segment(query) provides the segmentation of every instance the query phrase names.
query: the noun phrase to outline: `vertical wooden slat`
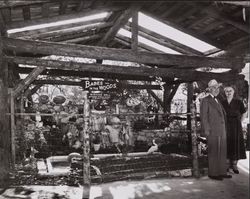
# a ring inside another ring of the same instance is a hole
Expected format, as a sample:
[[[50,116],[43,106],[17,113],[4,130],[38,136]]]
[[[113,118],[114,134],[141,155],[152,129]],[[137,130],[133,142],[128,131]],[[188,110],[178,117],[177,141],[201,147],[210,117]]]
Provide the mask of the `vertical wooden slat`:
[[[6,33],[1,31],[2,34],[0,34],[0,86],[0,187],[7,187],[8,185],[8,176],[10,169],[11,155],[10,150],[11,146],[10,141],[10,133],[9,129],[10,129],[7,115],[6,115],[8,111],[8,89],[7,91],[8,86],[6,78],[6,74],[1,71],[4,71],[6,67],[7,69],[7,64],[3,59],[3,53],[2,36]],[[0,29],[2,30],[3,27],[1,23],[0,25]]]
[[[42,16],[47,18],[48,16],[49,18],[50,7],[51,6],[47,3],[46,3],[42,5]]]
[[[60,3],[59,14],[61,15],[66,13],[67,6],[68,4],[68,0],[64,0]]]
[[[89,198],[89,194],[91,181],[90,172],[90,144],[89,127],[89,123],[90,109],[87,94],[87,92],[85,92],[84,95],[84,122],[83,147],[83,190],[83,197],[81,198]]]
[[[192,83],[187,83],[187,112],[190,113],[191,109],[191,105],[193,98],[193,87]],[[191,153],[192,149],[192,138],[190,132],[188,135],[188,142],[189,150]],[[187,115],[187,129],[190,130],[191,130],[191,116],[189,115]]]
[[[5,22],[6,23],[11,22],[11,8],[2,8],[1,10],[3,18]]]
[[[24,6],[23,9],[23,16],[24,20],[30,20],[31,19],[30,6]]]
[[[9,89],[10,97],[10,110],[11,116],[10,114],[11,124],[11,146],[12,162],[12,167],[15,168],[16,157],[15,142],[15,136],[16,138],[15,131],[15,102],[14,93],[13,89]]]
[[[197,125],[196,118],[196,107],[194,103],[193,102],[190,106],[191,116],[191,128],[192,142],[192,146],[193,168],[193,173],[194,177],[199,178],[200,176],[199,168],[198,157],[197,139],[197,130],[196,123]]]
[[[131,46],[132,50],[137,51],[138,47],[138,12],[137,12],[133,15],[132,20],[132,31]]]

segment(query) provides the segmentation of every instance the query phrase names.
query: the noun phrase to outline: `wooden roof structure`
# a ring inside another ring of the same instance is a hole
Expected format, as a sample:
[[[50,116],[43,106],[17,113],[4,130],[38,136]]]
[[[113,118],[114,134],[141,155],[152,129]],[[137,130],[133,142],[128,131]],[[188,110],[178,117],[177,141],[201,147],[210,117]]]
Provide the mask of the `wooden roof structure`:
[[[127,80],[134,80],[155,81],[156,77],[161,77],[163,81],[167,83],[164,90],[164,104],[170,104],[180,82],[207,81],[214,78],[222,82],[238,80],[245,78],[238,73],[250,59],[249,52],[249,35],[250,31],[249,10],[249,1],[212,1],[208,0],[196,1],[176,1],[172,0],[164,1],[139,0],[135,1],[111,0],[0,0],[0,115],[0,161],[0,184],[6,184],[10,167],[10,158],[16,154],[10,154],[11,142],[14,143],[14,137],[9,130],[14,128],[14,113],[10,119],[7,113],[14,112],[14,99],[26,90],[31,93],[45,82],[37,79],[39,75],[72,77],[76,78],[91,77]],[[216,48],[206,52],[201,52],[172,39],[157,33],[138,24],[138,11],[143,13],[194,37],[214,46]],[[139,36],[179,52],[182,55],[175,55],[161,52],[160,50],[138,42]],[[89,63],[73,59],[66,60],[52,59],[50,55],[92,59],[96,61]],[[196,70],[201,67],[212,68],[227,68],[232,70],[222,73],[203,72]],[[137,68],[133,65],[125,66],[105,64],[104,60],[132,62],[137,63]],[[84,21],[75,21],[80,18],[96,14],[107,12],[106,17]],[[78,85],[80,82],[53,80],[49,79],[46,83],[53,84]],[[131,32],[131,39],[117,34],[121,27]],[[14,81],[19,74],[28,74],[27,77],[17,82]],[[221,56],[211,57],[214,53],[222,51],[226,52]],[[27,30],[28,26],[51,24],[39,27]],[[31,83],[36,84],[31,90],[27,89]],[[62,23],[66,20],[75,20],[70,23]],[[151,90],[149,90],[150,94],[155,95]],[[191,95],[187,98],[191,101]],[[10,106],[6,105],[9,100]],[[11,88],[8,95],[8,88]],[[26,67],[21,67],[22,63]],[[148,89],[153,89],[152,85]],[[52,23],[63,22],[56,24]]]
[[[225,3],[217,1],[202,1],[198,2],[188,1],[153,1],[135,1],[105,0],[63,0],[13,1],[0,1],[0,21],[2,25],[1,32],[8,30],[49,23],[59,22],[65,20],[76,19],[108,11],[107,17],[81,22],[76,22],[8,33],[3,40],[3,48],[12,52],[5,58],[9,62],[20,64],[36,65],[38,63],[46,68],[46,73],[65,75],[75,75],[74,70],[81,77],[102,77],[122,79],[151,80],[153,76],[160,76],[164,79],[178,78],[181,82],[215,78],[223,80],[231,79],[244,67],[249,49],[249,16],[243,14],[244,9],[248,9],[248,5]],[[204,53],[169,38],[163,36],[138,25],[138,11],[143,13],[212,45],[217,48]],[[65,56],[90,58],[98,60],[96,64],[66,63],[55,60],[51,61],[45,61],[39,58],[53,54]],[[136,68],[132,67],[108,66],[101,64],[104,59],[135,62],[141,64],[145,64],[150,67],[157,66],[152,68]],[[138,42],[138,35],[183,54],[179,55],[167,54],[144,44]],[[228,73],[222,75],[195,71],[199,67],[228,68],[233,69]],[[117,34],[121,27],[132,32],[132,39]],[[213,58],[207,56],[222,50],[226,51],[225,57]],[[21,73],[29,73],[33,69],[17,67],[16,72]],[[132,17],[132,22],[128,21]]]

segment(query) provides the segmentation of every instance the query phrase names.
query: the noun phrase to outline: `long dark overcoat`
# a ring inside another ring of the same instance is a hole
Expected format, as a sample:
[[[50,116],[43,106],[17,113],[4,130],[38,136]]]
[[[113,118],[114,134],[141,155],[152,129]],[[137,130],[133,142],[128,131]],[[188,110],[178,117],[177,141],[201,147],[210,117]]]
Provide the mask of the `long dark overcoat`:
[[[200,107],[201,124],[202,128],[202,132],[205,133],[208,140],[208,175],[212,176],[225,175],[227,172],[227,154],[226,131],[226,114],[220,102],[215,100],[211,95],[209,95],[202,99]]]

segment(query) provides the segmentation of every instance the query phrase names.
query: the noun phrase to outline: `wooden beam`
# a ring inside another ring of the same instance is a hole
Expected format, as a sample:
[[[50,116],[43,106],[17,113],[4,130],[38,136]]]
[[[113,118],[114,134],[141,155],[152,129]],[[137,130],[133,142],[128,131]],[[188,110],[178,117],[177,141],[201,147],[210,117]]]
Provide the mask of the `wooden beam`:
[[[48,60],[35,58],[23,57],[5,57],[5,60],[11,63],[13,62],[17,64],[21,64],[35,66],[41,66],[50,68],[54,68],[66,70],[72,70],[86,72],[94,72],[124,75],[134,75],[144,77],[155,76],[165,78],[178,78],[182,80],[189,81],[193,81],[203,79],[219,79],[217,80],[226,79],[232,79],[241,77],[236,74],[226,73],[211,73],[195,71],[182,69],[154,68],[137,67],[127,66],[126,67],[122,66],[107,65],[99,64],[94,64],[82,63],[71,61],[70,62],[55,60]]]
[[[83,17],[99,13],[106,12],[110,12],[117,9],[121,9],[119,8],[113,7],[111,8],[103,8],[92,10],[88,9],[82,12],[81,12],[74,14],[66,14],[57,16],[49,17],[50,18],[35,19],[23,21],[16,22],[12,22],[8,24],[7,25],[7,29],[23,28],[24,27],[28,26],[39,25],[43,24],[50,23],[67,20],[80,18]]]
[[[237,22],[239,21],[236,21],[232,18],[224,13],[220,11],[216,11],[218,10],[215,8],[209,8],[207,9],[203,9],[203,12],[205,12],[215,17],[219,20],[223,20],[224,22],[229,24],[235,27],[236,28],[241,30],[247,33],[250,33],[250,29],[248,24]]]
[[[148,77],[147,76],[143,77],[143,76],[132,75],[116,74],[112,73],[96,72],[86,72],[71,70],[51,69],[46,69],[40,74],[50,77],[59,77],[57,76],[76,78],[101,78],[112,79],[117,80],[115,79],[122,80],[129,80],[148,81],[153,81],[156,79],[152,76]],[[19,67],[15,70],[20,74],[29,74],[31,71],[32,73],[33,68],[23,67]]]
[[[132,17],[134,13],[139,12],[137,11],[141,8],[139,7],[141,6],[133,5],[132,6],[123,12],[118,18],[114,24],[99,43],[97,44],[101,46],[106,46],[110,41],[114,39],[115,36],[120,29],[122,27],[128,22],[129,18],[131,18]]]
[[[11,17],[11,8],[2,8],[0,12],[1,12],[4,20],[6,24],[10,22],[11,22],[12,18]]]
[[[29,89],[26,89],[25,93],[24,91],[24,96],[28,98],[30,98],[33,94],[37,92],[37,90],[41,88],[43,85],[44,84],[39,84],[35,85],[32,89],[27,88]],[[33,82],[37,80],[35,80],[31,83],[34,84],[36,84]]]
[[[11,144],[10,140],[11,138],[9,122],[10,121],[6,114],[7,114],[9,106],[8,99],[8,86],[5,72],[7,67],[7,63],[3,59],[2,33],[3,34],[6,34],[5,33],[2,29],[4,24],[0,24],[0,28],[1,32],[0,37],[0,86],[0,116],[1,114],[0,121],[0,143],[1,141],[0,148],[0,162],[1,160],[0,167],[0,187],[4,187],[7,188],[9,183],[9,174],[11,166],[10,164],[11,162],[11,152],[10,154]],[[1,18],[1,14],[0,12],[0,16]]]
[[[93,32],[96,33],[100,31],[101,29],[105,29],[111,27],[112,25],[112,23],[97,23],[99,24],[94,24],[82,27],[75,28],[71,30],[64,30],[52,32],[44,33],[40,35],[39,34],[37,39],[43,40],[54,41],[56,42],[61,41],[62,41],[84,37],[93,34]],[[34,36],[31,38],[34,39]]]
[[[125,36],[118,34],[115,39],[116,40],[120,43],[129,47],[130,49],[131,47],[131,39]],[[143,50],[141,49],[151,52],[160,53],[164,53],[164,52],[160,50],[147,45],[143,43],[138,43],[138,47],[141,47],[138,49],[140,49]]]
[[[154,92],[154,91],[148,89],[147,92],[151,95],[152,95],[153,98],[156,99],[157,102],[163,107],[164,107],[164,103],[163,102]]]
[[[62,85],[77,86],[81,86],[83,85],[82,81],[78,81],[62,80],[35,80],[31,83],[38,86],[49,84],[52,85]],[[161,89],[159,85],[145,84],[144,85],[140,84],[132,84],[118,83],[118,88],[127,89],[146,89],[159,90]]]
[[[37,67],[24,79],[16,86],[15,87],[13,90],[13,95],[15,98],[28,86],[29,86],[30,83],[36,79],[45,68],[44,66],[39,66]]]
[[[78,43],[82,43],[86,41],[95,40],[103,37],[104,36],[104,32],[103,34],[98,34],[82,37],[73,39],[62,41],[65,43],[73,43],[77,44]]]
[[[5,1],[0,1],[0,8],[13,7],[30,5],[41,4],[46,2],[50,2],[50,0],[28,0],[30,1],[24,0],[18,0],[20,1],[14,0],[16,1],[10,0],[3,0]]]
[[[5,37],[3,40],[3,46],[5,50],[11,50],[15,52],[42,54],[46,55],[51,54],[65,56],[80,57],[98,59],[104,59],[122,61],[127,61],[139,63],[160,65],[167,66],[177,66],[192,68],[208,67],[217,68],[228,68],[235,69],[244,67],[242,58],[220,58],[204,57],[196,56],[176,55],[164,53],[165,54],[146,52],[138,52],[136,55],[132,50],[116,49],[108,48],[92,46],[81,45],[73,44],[63,44],[52,42],[33,41],[16,39],[8,38]]]
[[[222,49],[224,49],[224,45],[221,44],[217,41],[201,34],[197,33],[197,31],[193,31],[193,30],[187,28],[183,28],[183,27],[175,23],[173,23],[165,19],[164,21],[162,18],[156,18],[157,20],[181,31],[192,36],[216,47]],[[155,16],[154,16],[150,13],[149,12],[145,12],[145,14],[151,17],[155,18]]]
[[[49,17],[50,9],[50,4],[46,3],[42,4],[42,16],[46,18]]]
[[[169,38],[163,36],[147,29],[143,27],[139,26],[139,35],[143,37],[159,44],[168,48],[170,48],[174,50],[183,54],[192,55],[203,55],[203,53],[192,48],[182,44],[176,41]],[[123,27],[127,30],[131,31],[131,28],[127,26]]]
[[[0,12],[0,36],[5,35],[6,35],[6,26],[2,12]]]
[[[11,137],[11,148],[12,162],[13,168],[15,168],[16,158],[16,150],[15,146],[16,144],[15,139],[16,139],[15,122],[15,100],[14,93],[13,89],[10,89],[10,111],[11,115],[10,117]]]
[[[25,20],[30,20],[31,19],[30,6],[28,5],[26,6],[24,6],[22,10],[23,14],[24,21]]]
[[[59,15],[62,15],[66,13],[66,11],[68,4],[68,0],[62,0],[60,3],[59,11]]]
[[[9,33],[10,37],[17,38],[15,37],[28,38],[33,38],[31,39],[47,37],[55,35],[63,34],[67,34],[73,32],[80,31],[78,30],[84,31],[84,29],[88,29],[88,25],[90,26],[97,25],[97,23],[101,23],[101,22],[105,21],[106,18],[102,18],[104,19],[94,19],[87,21],[72,23],[60,25],[57,25],[49,27],[44,27],[39,29],[23,31],[14,33]]]
[[[135,51],[137,51],[138,45],[138,12],[137,12],[133,15],[132,20],[132,24],[131,31],[132,29],[131,33],[132,31],[131,44],[131,49]]]
[[[178,83],[177,83],[173,85],[170,93],[167,100],[166,101],[167,104],[171,103],[172,100],[176,93],[178,89],[180,84]]]

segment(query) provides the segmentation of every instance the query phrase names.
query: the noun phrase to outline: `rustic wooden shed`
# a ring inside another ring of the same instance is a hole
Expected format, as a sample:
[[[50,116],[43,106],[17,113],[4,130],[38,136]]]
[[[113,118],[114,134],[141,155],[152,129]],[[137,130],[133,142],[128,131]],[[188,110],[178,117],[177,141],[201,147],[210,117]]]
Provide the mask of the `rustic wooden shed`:
[[[32,93],[45,83],[54,84],[77,85],[75,81],[45,80],[37,80],[38,75],[76,77],[95,77],[125,80],[133,80],[154,81],[156,77],[161,77],[163,81],[167,83],[165,87],[164,101],[160,102],[165,110],[169,110],[169,105],[180,83],[198,81],[207,81],[214,78],[222,82],[235,81],[245,79],[239,74],[244,66],[249,60],[249,35],[250,31],[249,10],[249,2],[245,1],[236,2],[210,1],[154,1],[88,0],[20,0],[16,1],[8,0],[2,0],[0,6],[0,94],[0,184],[4,184],[8,178],[8,173],[11,166],[11,143],[13,139],[10,129],[14,122],[8,114],[13,108],[13,100],[17,99],[23,93]],[[157,33],[138,25],[138,12],[143,13],[216,47],[206,52],[201,52],[191,47]],[[143,37],[156,43],[179,52],[182,55],[175,55],[161,52],[138,41],[139,36]],[[61,61],[57,59],[45,58],[51,55],[96,59],[95,63],[88,64],[75,61]],[[128,61],[144,65],[141,67],[109,65],[102,64],[104,60]],[[74,20],[103,12],[108,13],[105,17],[86,21],[74,21],[70,23],[54,23],[69,20]],[[226,68],[232,70],[222,73],[202,72],[195,69],[203,67],[210,68]],[[132,33],[132,39],[117,34],[122,27]],[[49,26],[44,26],[28,29],[29,26],[43,25],[44,24],[53,24]],[[29,74],[25,79],[19,79],[19,74]],[[220,56],[212,57],[214,54],[223,51]],[[34,66],[36,67],[20,67],[20,64]],[[32,84],[37,85],[32,89],[28,88]],[[155,86],[149,86],[145,89],[151,89]]]

